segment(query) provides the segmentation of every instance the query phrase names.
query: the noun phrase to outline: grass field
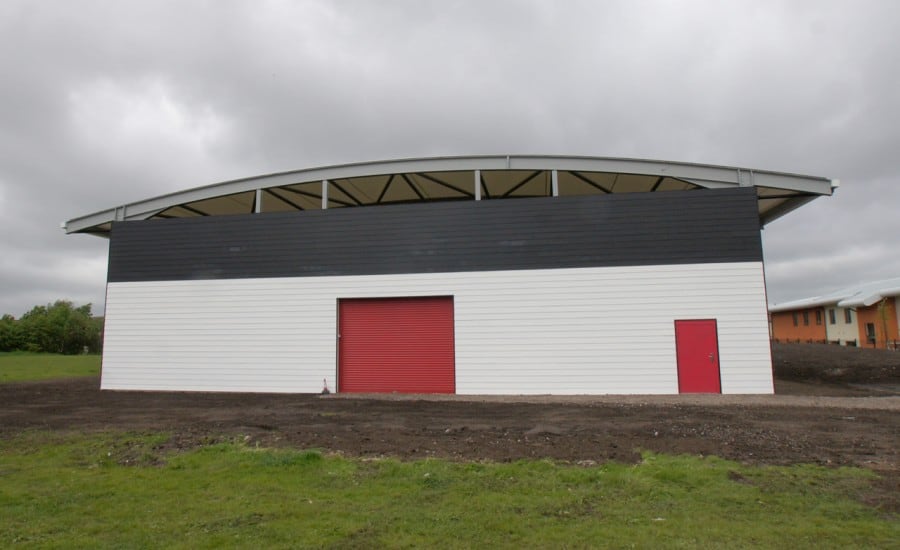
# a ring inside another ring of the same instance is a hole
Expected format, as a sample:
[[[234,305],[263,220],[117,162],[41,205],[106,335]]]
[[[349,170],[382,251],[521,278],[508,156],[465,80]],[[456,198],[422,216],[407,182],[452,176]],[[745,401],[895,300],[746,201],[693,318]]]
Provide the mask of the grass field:
[[[9,353],[0,353],[0,382],[31,381],[58,378],[98,375],[100,370],[100,355],[78,355],[70,356],[54,354],[41,354],[21,352],[11,352]]]
[[[859,469],[827,469],[813,466],[749,467],[713,458],[646,455],[641,464],[563,465],[538,460],[509,463],[456,463],[441,461],[350,460],[309,451],[254,449],[237,442],[216,443],[186,452],[167,450],[165,435],[108,434],[87,436],[28,431],[0,442],[0,546],[22,544],[55,547],[380,547],[688,547],[790,547],[800,548],[891,547],[900,537],[898,523],[853,500],[874,475]]]

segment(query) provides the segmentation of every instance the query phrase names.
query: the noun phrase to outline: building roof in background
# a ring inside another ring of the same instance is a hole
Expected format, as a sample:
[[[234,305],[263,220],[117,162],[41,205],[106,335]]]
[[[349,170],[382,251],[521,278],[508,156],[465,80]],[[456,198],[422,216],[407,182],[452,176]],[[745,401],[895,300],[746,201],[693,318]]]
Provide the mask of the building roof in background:
[[[900,277],[889,279],[861,283],[834,291],[823,295],[770,305],[769,312],[779,312],[835,305],[839,307],[863,307],[873,305],[885,297],[900,296]]]

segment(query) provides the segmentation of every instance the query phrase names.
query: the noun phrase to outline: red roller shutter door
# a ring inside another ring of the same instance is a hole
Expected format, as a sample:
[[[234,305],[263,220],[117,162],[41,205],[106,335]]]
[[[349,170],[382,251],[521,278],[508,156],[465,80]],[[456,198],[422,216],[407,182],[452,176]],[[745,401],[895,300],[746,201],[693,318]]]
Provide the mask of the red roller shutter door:
[[[338,391],[347,392],[455,393],[455,370],[453,297],[418,297],[413,298],[359,299],[339,300],[339,362]]]

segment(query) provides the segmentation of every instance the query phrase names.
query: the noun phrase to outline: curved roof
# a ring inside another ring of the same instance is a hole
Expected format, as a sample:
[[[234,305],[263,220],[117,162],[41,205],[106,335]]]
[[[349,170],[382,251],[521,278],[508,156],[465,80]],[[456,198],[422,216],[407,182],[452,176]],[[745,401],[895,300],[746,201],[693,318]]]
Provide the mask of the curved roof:
[[[490,200],[506,198],[642,192],[685,191],[702,189],[753,186],[757,190],[761,224],[765,224],[821,195],[830,195],[839,182],[827,178],[734,167],[650,160],[590,157],[520,155],[445,157],[395,160],[349,164],[297,170],[233,180],[164,195],[111,208],[64,222],[61,227],[68,233],[87,233],[107,235],[113,221],[275,212],[441,200]]]
[[[890,279],[867,282],[840,289],[824,295],[785,302],[769,306],[769,311],[773,313],[827,306],[833,306],[853,308],[870,306],[887,297],[900,296],[900,277]]]

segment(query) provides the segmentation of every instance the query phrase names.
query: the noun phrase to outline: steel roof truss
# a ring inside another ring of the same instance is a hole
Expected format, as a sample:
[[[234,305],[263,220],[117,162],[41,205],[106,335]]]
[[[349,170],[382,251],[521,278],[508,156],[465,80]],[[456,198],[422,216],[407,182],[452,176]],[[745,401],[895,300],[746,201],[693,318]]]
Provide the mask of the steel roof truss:
[[[583,175],[579,172],[575,171],[569,171],[569,173],[578,179],[591,186],[597,189],[602,191],[607,194],[610,194],[612,191],[593,181]],[[613,184],[615,184],[615,179]]]
[[[414,192],[420,200],[424,200],[424,196],[411,179],[406,173],[402,174],[401,173],[401,177],[408,185]]]
[[[384,197],[392,183],[396,175],[391,174],[388,178],[381,192],[376,200],[376,204],[381,204]]]
[[[536,170],[528,176],[508,190],[508,191],[501,195],[501,199],[510,196],[511,194],[525,185],[543,172],[540,170]]]
[[[322,195],[320,194],[314,193],[307,191],[300,190],[288,187],[283,187],[279,189],[303,196],[320,200],[322,200]],[[329,198],[329,202],[333,202],[340,205],[345,206],[354,206],[352,203],[345,201],[339,199]]]
[[[335,186],[338,190],[353,201],[360,206],[364,203],[350,193],[335,180],[329,180],[331,184]]]
[[[204,212],[194,207],[188,206],[190,205],[183,205],[185,204],[177,206],[179,207],[190,212],[200,216],[209,216],[210,214]]]
[[[437,178],[426,173],[421,172],[417,172],[415,175],[422,178],[447,188],[451,189],[468,197],[474,198],[474,194],[468,191],[451,184],[443,181]]]
[[[483,173],[479,174],[481,186],[485,198],[490,199],[491,195],[488,189]]]
[[[278,199],[282,202],[287,204],[301,211],[306,210],[302,206],[284,197],[279,194],[275,193],[275,188],[263,190]]]

